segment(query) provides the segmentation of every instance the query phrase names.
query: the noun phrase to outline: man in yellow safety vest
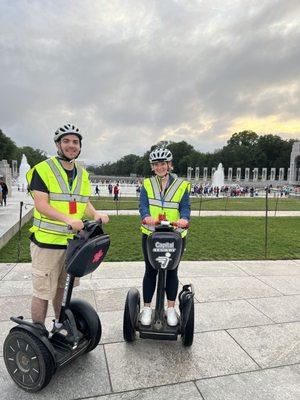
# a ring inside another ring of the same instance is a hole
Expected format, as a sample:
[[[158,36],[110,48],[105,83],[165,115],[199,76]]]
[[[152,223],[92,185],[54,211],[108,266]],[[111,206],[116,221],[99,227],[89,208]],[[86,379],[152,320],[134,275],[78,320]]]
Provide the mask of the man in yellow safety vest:
[[[71,124],[67,124],[55,130],[54,139],[57,149],[57,156],[46,160],[34,166],[27,174],[28,187],[34,200],[34,214],[33,225],[30,229],[32,268],[33,295],[31,307],[32,322],[45,322],[49,300],[52,300],[56,320],[55,325],[59,327],[58,321],[66,278],[65,263],[65,258],[68,239],[72,238],[75,232],[83,229],[83,216],[95,220],[101,219],[103,223],[108,223],[108,216],[98,213],[88,199],[91,194],[91,187],[87,171],[75,162],[81,151],[82,135],[78,128]],[[75,285],[80,284],[75,278]]]

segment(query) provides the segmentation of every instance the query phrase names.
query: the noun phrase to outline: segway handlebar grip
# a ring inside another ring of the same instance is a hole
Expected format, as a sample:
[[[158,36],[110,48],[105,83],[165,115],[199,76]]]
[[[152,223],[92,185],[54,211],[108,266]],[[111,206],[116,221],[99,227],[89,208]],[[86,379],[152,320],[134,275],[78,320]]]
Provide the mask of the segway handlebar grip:
[[[179,228],[177,222],[172,222],[165,220],[160,220],[162,221],[157,220],[156,222],[155,220],[155,226],[161,225],[166,226],[171,226],[175,228]],[[143,224],[147,225],[145,220],[146,219],[142,220],[142,224]],[[184,228],[180,228],[183,229],[187,229],[189,228],[189,224]]]

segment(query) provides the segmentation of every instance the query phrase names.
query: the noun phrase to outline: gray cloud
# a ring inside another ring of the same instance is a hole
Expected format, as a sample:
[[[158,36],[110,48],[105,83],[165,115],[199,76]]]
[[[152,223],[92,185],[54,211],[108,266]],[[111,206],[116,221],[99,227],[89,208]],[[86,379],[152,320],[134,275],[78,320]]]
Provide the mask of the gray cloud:
[[[300,3],[295,0],[237,1],[182,0],[100,1],[93,0],[17,1],[1,0],[0,5],[0,21],[1,27],[0,48],[1,53],[0,66],[0,113],[1,129],[19,145],[29,145],[54,153],[54,146],[51,142],[54,129],[66,122],[77,124],[85,134],[82,156],[87,162],[112,161],[128,153],[142,154],[162,138],[176,141],[185,140],[201,151],[211,151],[222,146],[233,132],[236,120],[263,119],[272,116],[280,122],[298,121],[295,130],[281,133],[286,137],[300,137],[299,102],[299,65],[300,59],[299,32]]]

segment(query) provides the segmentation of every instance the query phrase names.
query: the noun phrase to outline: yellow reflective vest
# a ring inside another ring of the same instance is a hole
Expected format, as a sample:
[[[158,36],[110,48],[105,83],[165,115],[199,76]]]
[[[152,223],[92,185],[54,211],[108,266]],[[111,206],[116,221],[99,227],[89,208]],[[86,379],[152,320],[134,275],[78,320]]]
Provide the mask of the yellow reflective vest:
[[[34,170],[36,170],[49,191],[49,204],[58,211],[67,215],[71,215],[75,219],[82,219],[84,216],[87,203],[88,203],[91,190],[88,172],[76,163],[77,174],[70,189],[66,172],[65,171],[55,156],[41,162],[33,167],[27,174],[27,180],[29,187],[31,182]],[[55,220],[50,219],[44,215],[40,214],[35,207],[33,225],[30,229],[30,232],[33,232],[37,241],[41,243],[61,245],[66,245],[68,239],[74,236],[70,231],[65,223]],[[70,214],[69,205],[70,201],[76,201],[76,213]],[[30,194],[34,197],[33,193]]]
[[[145,179],[143,185],[147,193],[149,202],[149,208],[150,214],[154,219],[158,219],[160,214],[165,214],[167,221],[174,222],[180,219],[179,204],[186,190],[190,191],[190,183],[180,178],[175,178],[162,198],[161,193],[160,184],[157,177],[153,175],[153,177]],[[154,228],[144,224],[141,224],[141,231],[148,235],[155,230]],[[182,237],[185,237],[187,233],[186,229],[181,232]]]

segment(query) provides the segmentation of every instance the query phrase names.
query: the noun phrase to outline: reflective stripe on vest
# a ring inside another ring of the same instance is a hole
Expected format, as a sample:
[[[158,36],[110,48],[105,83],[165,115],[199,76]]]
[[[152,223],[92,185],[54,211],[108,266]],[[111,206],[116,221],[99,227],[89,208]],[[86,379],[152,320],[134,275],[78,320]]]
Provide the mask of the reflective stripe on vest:
[[[47,222],[34,218],[33,221],[33,225],[38,227],[40,229],[44,229],[50,231],[64,233],[69,234],[74,233],[76,232],[71,229],[67,229],[69,228],[65,225],[61,225],[54,223]]]
[[[167,202],[171,201],[173,197],[179,188],[180,186],[183,182],[183,180],[178,178],[179,179],[174,180],[168,189],[164,200]]]
[[[178,209],[179,207],[179,203],[175,202],[171,202],[163,201],[163,208],[167,208]],[[149,205],[157,206],[158,207],[162,207],[162,201],[160,200],[153,199],[149,199]]]
[[[76,201],[77,205],[75,214],[71,215],[75,219],[82,219],[85,213],[87,202],[88,204],[90,193],[90,184],[88,178],[88,172],[76,164],[77,170],[77,175],[74,180],[72,188],[69,187],[66,173],[57,159],[53,156],[51,159],[43,161],[31,169],[27,174],[27,179],[30,186],[34,170],[36,170],[45,184],[49,192],[49,204],[57,210],[65,215],[69,215],[69,205],[70,201]],[[65,223],[51,219],[39,213],[35,207],[34,212],[34,220],[33,225],[30,229],[30,232],[34,233],[36,240],[42,243],[56,244],[63,245],[67,245],[67,240],[72,237],[75,232],[69,229]]]
[[[60,187],[62,193],[70,193],[71,191],[67,184],[63,178],[57,166],[52,159],[51,159],[46,160],[46,161],[56,178]],[[72,194],[72,198],[74,194],[79,196],[82,179],[82,169],[81,167],[76,165],[77,169],[77,183],[73,193]],[[69,198],[65,200],[67,201],[71,200]]]
[[[176,193],[180,186],[184,181],[183,180],[179,178],[175,178],[173,182],[171,184],[167,189],[166,193],[163,199],[164,205],[165,203],[166,202],[171,202],[172,199]],[[150,182],[153,190],[154,198],[155,199],[160,201],[161,203],[161,195],[159,183],[157,178],[156,176],[150,178]]]
[[[155,199],[160,200],[161,200],[160,189],[157,178],[156,177],[156,176],[150,178],[150,181],[152,188],[154,196]]]
[[[50,200],[59,201],[70,201],[70,199],[73,201],[86,203],[89,201],[89,197],[87,196],[83,196],[75,194],[69,194],[61,193],[63,194],[50,192],[49,194],[49,198]]]
[[[144,187],[147,193],[148,197],[150,215],[154,218],[158,218],[160,214],[165,214],[167,219],[172,222],[177,221],[180,217],[179,208],[179,204],[186,190],[189,190],[189,183],[176,177],[167,190],[164,198],[161,197],[158,179],[155,177],[145,179],[144,183]],[[154,227],[142,224],[141,227],[142,232],[149,235],[150,233],[154,231]],[[186,230],[180,230],[182,237],[186,236],[187,232]]]

